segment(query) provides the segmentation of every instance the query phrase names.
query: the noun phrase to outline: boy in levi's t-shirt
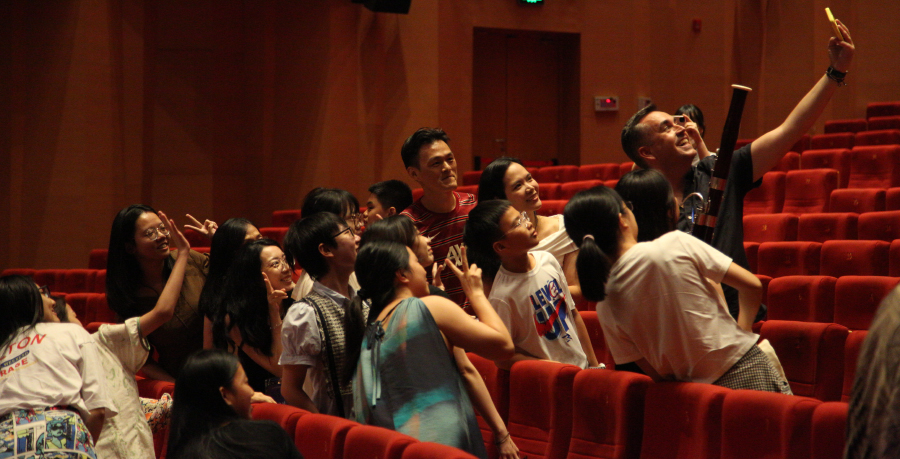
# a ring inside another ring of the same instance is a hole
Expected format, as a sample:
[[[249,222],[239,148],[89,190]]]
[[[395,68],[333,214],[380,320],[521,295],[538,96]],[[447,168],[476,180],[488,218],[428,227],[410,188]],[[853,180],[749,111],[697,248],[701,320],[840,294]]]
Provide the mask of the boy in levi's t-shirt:
[[[519,213],[506,199],[480,202],[470,213],[465,229],[464,239],[469,251],[469,258],[482,268],[485,278],[493,277],[489,300],[508,329],[514,342],[516,353],[512,360],[495,362],[500,368],[509,369],[515,361],[533,359],[550,360],[586,368],[599,366],[583,321],[574,304],[561,267],[553,255],[542,251],[529,252],[538,242],[536,232],[526,213]]]

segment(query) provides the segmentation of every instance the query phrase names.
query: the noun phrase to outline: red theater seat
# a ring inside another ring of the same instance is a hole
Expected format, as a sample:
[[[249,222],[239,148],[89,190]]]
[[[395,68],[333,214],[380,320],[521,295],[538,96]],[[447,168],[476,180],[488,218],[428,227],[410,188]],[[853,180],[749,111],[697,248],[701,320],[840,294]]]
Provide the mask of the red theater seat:
[[[254,403],[251,413],[252,419],[257,420],[269,420],[277,423],[282,426],[292,439],[294,438],[297,423],[301,417],[310,413],[305,410],[288,405],[284,405],[272,403]]]
[[[635,163],[631,162],[632,161],[628,161],[620,164],[620,177],[623,176],[634,169]]]
[[[817,406],[812,416],[811,459],[842,459],[845,445],[846,426],[848,411],[848,404],[843,402],[828,402]]]
[[[79,320],[84,326],[91,322],[86,320],[87,316],[88,300],[90,296],[98,295],[93,293],[73,293],[65,295],[65,300],[67,304],[69,304]]]
[[[183,229],[183,234],[189,243],[192,249],[195,249],[199,247],[210,247],[210,239],[206,236],[194,230],[190,229]]]
[[[828,276],[784,276],[772,280],[769,284],[766,299],[766,304],[768,308],[767,319],[833,323],[836,278]]]
[[[288,227],[295,221],[301,219],[301,213],[299,209],[293,209],[289,210],[280,210],[272,212],[271,221],[272,227]]]
[[[97,270],[89,269],[68,269],[63,274],[62,284],[58,290],[69,293],[86,292],[93,292],[95,289]]]
[[[885,210],[885,190],[880,188],[847,188],[843,189],[836,189],[831,193],[829,207],[829,212],[851,212],[859,214]]]
[[[842,212],[840,213],[812,213],[800,215],[798,225],[798,233],[797,240],[804,241],[824,242],[828,240],[841,239],[857,239],[857,228],[858,214],[850,212]],[[832,205],[835,201],[832,197]]]
[[[294,437],[295,444],[305,459],[338,459],[344,457],[344,447],[347,435],[350,430],[359,426],[359,423],[335,416],[315,413],[311,413],[303,416],[298,420]]]
[[[889,268],[889,263],[888,259],[890,244],[883,241],[874,241],[834,240],[823,242],[821,250],[821,263],[820,274],[834,277],[849,276],[887,276]]]
[[[883,212],[872,212],[860,215],[858,223],[858,234],[860,240],[878,240],[890,242],[896,239],[900,239],[900,211],[885,211]]]
[[[88,269],[106,269],[107,265],[107,261],[108,249],[94,249],[90,251],[89,258]]]
[[[758,272],[757,271],[758,265],[758,251],[760,243],[756,242],[746,242],[746,240],[743,244],[745,252],[748,262],[749,270],[754,273]]]
[[[559,196],[559,192],[561,184],[552,182],[548,183],[539,183],[539,196],[541,200],[556,200]]]
[[[577,180],[581,181],[586,180],[602,180],[600,181],[614,180],[620,178],[620,164],[591,164],[580,166],[578,171]]]
[[[863,118],[864,119],[855,119],[833,120],[826,121],[824,125],[824,133],[827,134],[847,132],[854,133],[867,130],[867,120]]]
[[[785,185],[785,198],[782,212],[800,213],[823,212],[828,210],[830,196],[832,191],[837,188],[838,180],[838,172],[833,169],[812,169],[791,171],[787,173]]]
[[[458,186],[456,191],[460,193],[469,193],[477,197],[478,191],[478,185],[476,184],[474,185],[470,185]]]
[[[803,153],[800,158],[800,169],[833,169],[838,170],[839,174],[838,188],[846,188],[849,181],[851,153],[851,149],[827,149],[825,150],[808,150]]]
[[[542,204],[541,208],[537,212],[538,214],[544,216],[551,216],[555,215],[562,214],[565,206],[568,200],[542,200]]]
[[[412,189],[412,193],[414,202],[418,200],[423,196],[424,192],[425,191],[421,188],[414,188],[416,189]]]
[[[420,442],[409,445],[403,452],[402,459],[477,459],[476,457],[459,449],[437,443],[427,442]]]
[[[617,179],[613,179],[611,180],[607,180],[603,182],[604,186],[615,189],[616,186],[619,180]]]
[[[140,397],[157,399],[161,398],[164,392],[174,396],[174,383],[170,382],[138,377],[137,381],[138,391]]]
[[[863,146],[854,148],[851,153],[851,171],[848,187],[855,188],[885,188],[900,186],[900,146],[894,145],[890,146]]]
[[[350,429],[346,436],[343,454],[343,459],[356,459],[360,458],[371,459],[401,459],[403,452],[408,446],[419,442],[415,438],[395,431],[375,426],[361,425]]]
[[[722,407],[725,395],[732,390],[710,384],[675,382],[661,382],[650,385],[647,389],[644,414],[643,439],[640,458],[645,459],[713,459],[719,457],[721,445]]]
[[[467,356],[480,374],[491,397],[491,399],[500,416],[504,422],[508,419],[510,372],[499,368],[492,361],[479,356],[473,353],[468,353]],[[494,441],[493,433],[489,426],[480,413],[476,412],[476,416],[489,457],[496,457],[497,453]]]
[[[900,130],[896,129],[887,129],[885,130],[872,130],[864,132],[860,132],[855,135],[855,146],[886,145],[895,145],[900,144]]]
[[[290,227],[264,227],[258,229],[263,238],[266,238],[274,240],[280,244],[281,244],[285,235],[289,228]]]
[[[101,269],[96,272],[94,285],[93,292],[98,293],[105,293],[105,283],[107,271],[106,269]]]
[[[768,286],[773,278],[769,276],[758,274],[754,274],[760,281],[762,285],[762,298],[764,302],[767,297]]]
[[[571,439],[567,459],[584,459],[593,458],[616,459],[637,458],[640,452],[641,446],[645,392],[652,382],[649,377],[632,372],[609,370],[582,370],[575,376],[573,394],[574,401]]]
[[[757,242],[796,241],[797,237],[798,223],[799,219],[796,215],[780,213],[778,214],[764,214],[748,215],[743,217],[743,221],[744,241]]]
[[[477,171],[467,171],[462,174],[462,185],[478,185],[479,183],[482,172],[481,169]]]
[[[35,271],[32,277],[39,286],[48,286],[52,292],[56,292],[69,293],[63,291],[62,288],[64,285],[65,272],[68,270],[62,269],[41,269]]]
[[[900,278],[881,276],[845,276],[838,279],[835,290],[834,322],[841,324],[853,330],[867,330],[871,323],[877,310],[885,296],[893,290],[900,281]]]
[[[771,170],[774,171],[780,171],[787,172],[792,170],[796,170],[800,169],[801,159],[800,154],[795,152],[789,152],[782,156],[782,157],[779,161]]]
[[[900,116],[887,116],[883,117],[874,117],[868,120],[868,128],[872,130],[877,130],[900,129]]]
[[[739,149],[740,148],[753,142],[754,139],[738,139],[735,144],[735,150]]]
[[[11,268],[3,270],[0,276],[15,275],[20,275],[28,277],[34,278],[36,271],[35,269],[21,268]]]
[[[606,344],[604,335],[594,305],[594,310],[586,311],[579,311],[592,344],[598,362],[603,363],[609,368],[614,368],[615,362]]]
[[[900,241],[896,240],[894,242],[893,240],[889,249],[889,276],[896,277],[900,277]]]
[[[885,210],[900,210],[900,187],[893,187],[886,190],[885,201]]]
[[[570,165],[563,165],[561,166],[557,166],[541,167],[537,173],[538,175],[532,174],[539,183],[548,182],[564,183],[578,180],[579,168],[578,166]]]
[[[896,116],[900,115],[900,101],[889,101],[885,102],[872,102],[867,104],[866,117],[868,119],[875,117],[892,116]]]
[[[792,275],[819,275],[822,243],[802,241],[792,242],[768,242],[760,244],[758,255],[758,273],[772,277],[778,277]]]
[[[805,151],[813,148],[811,145],[811,137],[809,134],[805,134],[788,150],[791,151],[797,152],[801,154]]]
[[[571,436],[572,414],[572,389],[575,375],[581,370],[576,366],[541,360],[527,360],[517,362],[512,366],[510,380],[510,400],[508,429],[521,453],[531,458],[562,459],[566,457]]]
[[[794,394],[811,397],[825,401],[840,401],[843,381],[844,361],[844,345],[849,332],[845,326],[831,323],[815,323],[791,321],[767,320],[761,327],[760,336],[770,342],[783,367]]]
[[[844,378],[841,402],[848,402],[851,395],[858,363],[858,358],[863,344],[868,332],[867,330],[852,330],[847,339],[845,345],[845,355]]]
[[[578,192],[599,186],[603,186],[603,182],[598,180],[589,180],[585,181],[575,181],[561,184],[559,199],[569,200]]]
[[[744,215],[759,214],[769,214],[782,212],[785,196],[785,188],[786,172],[768,172],[764,174],[761,185],[747,193],[744,200]]]
[[[819,150],[820,149],[853,148],[855,139],[855,133],[836,133],[834,134],[822,134],[812,136],[809,149]]]
[[[729,391],[724,397],[722,413],[722,448],[720,458],[725,459],[758,459],[762,458],[781,459],[800,459],[809,458],[812,413],[822,403],[817,400],[804,397],[793,397],[775,393],[747,390]]]

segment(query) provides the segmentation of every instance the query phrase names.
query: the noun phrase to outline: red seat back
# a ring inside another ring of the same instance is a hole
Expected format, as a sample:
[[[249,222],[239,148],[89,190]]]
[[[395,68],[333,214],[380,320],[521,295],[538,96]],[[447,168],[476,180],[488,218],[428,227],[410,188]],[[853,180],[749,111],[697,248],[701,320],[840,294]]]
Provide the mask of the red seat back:
[[[578,171],[577,180],[581,181],[586,180],[599,180],[604,181],[617,179],[621,176],[619,164],[609,163],[605,164],[592,164],[580,166]]]
[[[210,247],[210,239],[206,236],[192,229],[182,229],[183,234],[189,243],[192,249],[196,249],[198,247]]]
[[[559,197],[561,199],[568,200],[572,198],[577,192],[589,189],[598,186],[603,186],[602,181],[596,180],[587,180],[585,181],[574,181],[566,183],[562,183],[560,188]]]
[[[778,163],[770,170],[777,171],[788,172],[788,171],[800,169],[801,161],[800,154],[796,152],[791,151],[782,156]]]
[[[900,239],[900,210],[896,211],[871,212],[860,215],[858,223],[858,231],[859,239],[864,240],[878,240],[890,242],[896,239]]]
[[[784,276],[772,280],[769,284],[766,299],[766,304],[768,308],[767,319],[813,322],[824,322],[828,323],[833,322],[836,278],[828,276]]]
[[[458,186],[456,191],[460,193],[469,193],[477,197],[478,191],[478,184],[473,184],[475,185],[468,185]]]
[[[572,414],[572,389],[575,376],[580,370],[576,366],[541,360],[526,360],[517,362],[511,367],[510,386],[510,400],[508,429],[522,454],[526,454],[529,458],[562,459],[566,457],[571,436]]]
[[[851,153],[851,172],[848,187],[855,188],[885,188],[900,186],[900,146],[893,145],[889,146],[863,146],[854,148]]]
[[[272,211],[271,222],[272,227],[288,227],[295,221],[301,219],[301,213],[299,209],[292,209],[288,210],[284,210]]]
[[[538,214],[544,216],[550,216],[562,214],[566,204],[569,200],[542,200],[542,204],[541,208],[537,212]]]
[[[314,413],[301,416],[297,423],[294,438],[295,444],[305,459],[336,459],[343,458],[347,434],[353,428],[360,427],[359,423],[335,416]]]
[[[853,330],[864,330],[868,329],[881,302],[900,281],[900,278],[876,276],[845,276],[838,279],[835,288],[834,322],[841,324]]]
[[[539,183],[548,182],[564,183],[578,180],[579,167],[572,165],[563,165],[559,166],[555,166],[541,167],[533,176]]]
[[[823,402],[805,397],[792,397],[774,393],[748,390],[728,391],[723,400],[722,418],[721,459],[732,459],[788,458],[793,459],[805,459],[810,457],[809,441],[811,433],[811,424],[813,412]]]
[[[838,184],[839,188],[845,188],[849,180],[850,169],[851,149],[825,149],[823,150],[808,150],[803,153],[800,158],[800,168],[805,169],[818,169],[822,168],[839,170],[839,180]]]
[[[887,102],[872,102],[867,104],[866,114],[866,118],[870,119],[874,117],[891,116],[896,116],[900,115],[900,101],[889,101]]]
[[[290,227],[263,227],[259,229],[260,234],[265,238],[272,239],[281,244],[286,233]]]
[[[108,249],[94,249],[90,251],[89,258],[88,269],[106,269],[107,263]]]
[[[623,176],[634,169],[635,163],[631,161],[627,161],[620,164],[620,177]]]
[[[16,275],[20,275],[28,277],[34,278],[36,271],[35,269],[21,268],[11,268],[3,270],[0,276]]]
[[[821,251],[821,265],[820,274],[836,277],[852,275],[859,276],[887,276],[889,267],[888,257],[890,244],[883,241],[832,240],[823,243]]]
[[[539,183],[539,196],[541,200],[555,200],[559,198],[561,183],[550,182],[548,183]]]
[[[822,243],[802,241],[793,242],[767,242],[760,244],[758,255],[758,273],[772,277],[778,277],[792,275],[819,275]]]
[[[478,185],[479,183],[482,172],[481,169],[477,171],[467,171],[462,174],[462,185]]]
[[[896,240],[891,243],[889,251],[889,276],[896,277],[900,277],[900,241]]]
[[[801,241],[807,241],[822,242],[835,239],[857,239],[857,228],[858,214],[850,212],[841,212],[839,213],[810,213],[800,215],[798,225],[798,232],[797,239]],[[836,190],[832,194],[832,198],[834,193],[842,190]],[[834,203],[834,197],[832,199],[832,206]]]
[[[596,309],[588,311],[579,311],[588,334],[598,362],[603,363],[609,368],[614,368],[615,362],[606,344],[604,334],[598,318]],[[596,308],[596,303],[594,303],[594,308]]]
[[[835,189],[831,194],[829,209],[830,212],[851,212],[860,214],[868,212],[883,211],[885,208],[885,190],[880,188],[849,188],[845,189]]]
[[[401,459],[404,451],[408,446],[419,442],[415,438],[392,430],[374,426],[362,425],[351,428],[347,433],[343,451],[343,459],[356,459],[360,458],[371,459]]]
[[[857,133],[855,136],[855,146],[886,145],[895,145],[900,144],[900,130],[896,129],[887,129],[883,130],[873,130]]]
[[[756,242],[746,242],[746,240],[743,244],[745,253],[748,261],[749,270],[755,273],[757,272],[758,264],[758,251],[760,243]]]
[[[855,133],[835,133],[833,134],[822,134],[812,136],[809,149],[824,149],[847,148],[853,148],[855,139]]]
[[[641,459],[713,459],[719,457],[721,444],[722,408],[725,395],[732,390],[710,384],[676,382],[662,382],[649,385],[645,400],[643,436]]]
[[[769,340],[779,359],[795,395],[807,396],[826,401],[840,401],[843,382],[844,360],[844,345],[849,332],[845,326],[831,323],[817,323],[790,321],[767,320],[761,327],[760,336]]]
[[[582,370],[575,376],[573,394],[573,424],[568,455],[569,459],[605,458],[610,459],[637,458],[640,452],[642,435],[645,394],[652,381],[649,377],[632,372],[609,370]]]
[[[481,376],[490,395],[493,403],[503,421],[506,422],[508,418],[509,406],[509,395],[510,373],[509,371],[498,368],[494,362],[472,353],[467,353],[468,358],[475,367]],[[495,440],[493,433],[488,424],[480,413],[476,412],[476,416],[489,457],[496,457],[496,452]]]
[[[868,120],[868,128],[872,130],[900,129],[900,116],[884,116],[882,117],[873,117]]]
[[[844,455],[845,438],[848,409],[848,404],[841,402],[828,402],[820,405],[815,409],[812,419],[811,452],[811,459],[842,459]]]
[[[759,214],[769,214],[782,212],[785,196],[785,186],[786,172],[765,172],[760,186],[750,191],[745,195],[744,204],[744,215]]]
[[[476,457],[468,453],[452,447],[436,443],[428,442],[419,442],[409,445],[403,452],[402,459],[477,459]]]
[[[34,271],[33,280],[40,286],[48,286],[52,292],[67,293],[62,290],[64,285],[65,273],[68,270],[62,269],[42,269]]]
[[[251,416],[253,420],[269,420],[278,423],[288,434],[293,441],[296,429],[296,425],[300,418],[305,415],[310,414],[308,411],[288,405],[284,405],[272,403],[254,403],[252,407]]]
[[[808,170],[797,170],[788,172],[786,176],[785,189],[785,200],[782,212],[800,213],[828,211],[831,192],[838,187],[838,172],[833,169],[810,169]]]
[[[855,133],[861,131],[866,131],[868,124],[866,118],[856,119],[832,120],[826,121],[824,125],[824,133],[827,134],[847,132]]]
[[[864,341],[868,332],[867,330],[852,330],[845,343],[845,354],[844,377],[841,401],[845,402],[849,402],[855,378],[859,355]]]
[[[744,241],[757,242],[792,241],[797,239],[798,222],[799,220],[796,215],[780,213],[781,214],[765,214],[747,215],[743,217],[743,221]]]

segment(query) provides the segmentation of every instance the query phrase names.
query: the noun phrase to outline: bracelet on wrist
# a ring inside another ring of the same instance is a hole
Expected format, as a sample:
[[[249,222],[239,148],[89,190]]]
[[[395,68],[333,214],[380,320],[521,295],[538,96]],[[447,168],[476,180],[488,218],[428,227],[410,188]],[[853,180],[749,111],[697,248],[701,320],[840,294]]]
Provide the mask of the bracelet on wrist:
[[[841,72],[837,70],[832,67],[830,67],[826,70],[825,74],[828,78],[836,82],[839,87],[848,85],[844,82],[847,72]]]
[[[508,432],[503,438],[494,442],[495,445],[499,446],[506,442],[510,438],[511,434],[511,433]]]

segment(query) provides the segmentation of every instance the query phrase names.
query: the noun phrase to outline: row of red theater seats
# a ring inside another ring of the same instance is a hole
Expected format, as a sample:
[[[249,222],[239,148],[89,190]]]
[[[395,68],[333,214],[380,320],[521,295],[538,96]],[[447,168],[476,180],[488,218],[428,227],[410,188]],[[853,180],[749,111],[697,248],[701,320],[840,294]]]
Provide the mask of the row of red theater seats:
[[[856,133],[866,131],[873,131],[893,129],[900,129],[900,116],[894,115],[892,116],[876,116],[868,119],[864,118],[853,119],[833,120],[826,121],[824,125],[824,134],[847,133]]]
[[[564,459],[611,458],[809,458],[841,458],[847,406],[843,401],[826,403],[812,398],[742,390],[736,391],[708,384],[667,382],[655,384],[646,376],[628,372],[609,370],[580,370],[574,366],[545,361],[525,361],[516,363],[509,372],[497,369],[492,362],[470,354],[470,358],[481,373],[496,405],[521,453],[531,458]],[[493,439],[483,420],[479,419],[486,445],[492,446]],[[489,449],[489,457],[495,457],[495,452]]]
[[[744,247],[752,272],[774,278],[793,275],[822,275],[835,277],[850,276],[891,276],[900,277],[900,239],[890,242],[871,240],[830,240],[823,243],[810,241],[758,242],[743,242]]]
[[[745,215],[743,219],[744,242],[755,242],[804,241],[823,242],[831,240],[879,240],[889,242],[900,238],[900,210],[893,211],[877,211],[860,214],[853,212],[819,213],[810,213],[798,215],[789,213],[763,214]]]
[[[23,268],[6,269],[0,275],[21,275],[32,277],[39,286],[48,286],[52,292],[67,293],[83,293],[88,292],[105,293],[106,268],[104,263],[103,269],[42,269],[38,270]]]
[[[813,322],[835,323],[843,325],[852,330],[867,330],[881,302],[900,282],[899,277],[869,276],[846,276],[837,278],[830,276],[812,275],[808,276],[789,276],[774,278],[763,276],[765,287],[763,302],[768,307],[768,319]]]
[[[281,425],[292,439],[305,459],[433,459],[437,458],[456,459],[474,459],[474,456],[457,449],[429,442],[420,442],[414,438],[394,431],[378,427],[364,425],[338,417],[312,413],[292,406],[268,404],[253,404],[252,417],[257,420],[269,420]],[[138,378],[139,396],[158,399],[165,393],[174,394],[174,383]],[[164,458],[168,437],[168,429],[154,435],[154,444],[157,458]]]

